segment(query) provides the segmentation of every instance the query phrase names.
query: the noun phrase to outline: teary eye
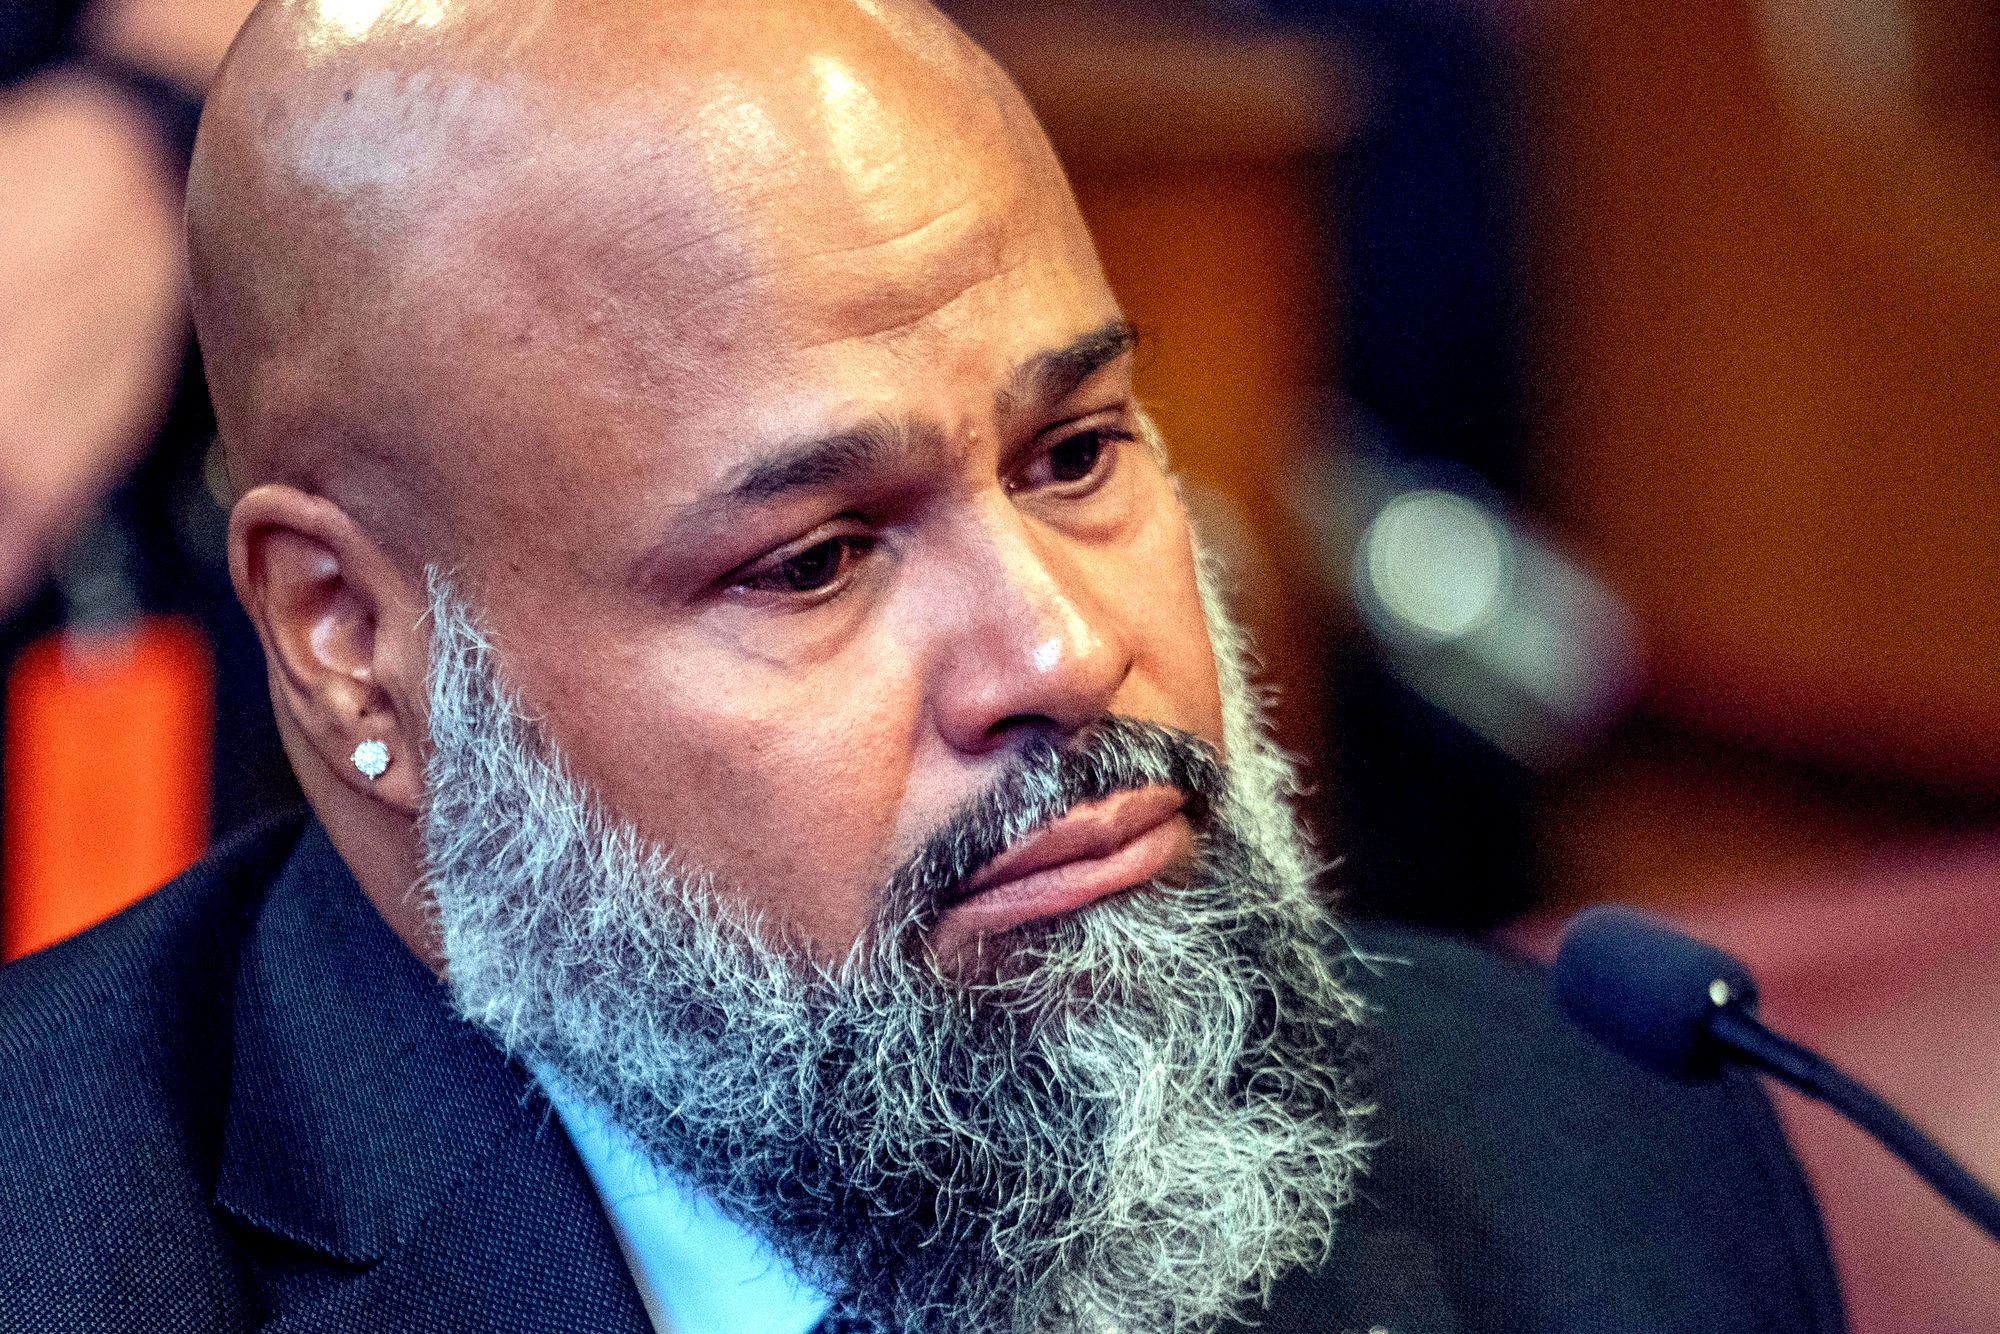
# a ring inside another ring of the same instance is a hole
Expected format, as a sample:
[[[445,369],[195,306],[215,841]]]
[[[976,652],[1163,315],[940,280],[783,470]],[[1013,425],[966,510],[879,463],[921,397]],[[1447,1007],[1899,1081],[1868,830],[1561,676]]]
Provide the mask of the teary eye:
[[[1076,482],[1088,477],[1097,466],[1105,447],[1102,431],[1092,430],[1078,433],[1066,438],[1051,449],[1048,456],[1050,475],[1055,482]]]
[[[1011,485],[1018,489],[1059,488],[1064,494],[1078,495],[1094,490],[1115,467],[1115,455],[1120,444],[1133,438],[1130,432],[1105,426],[1099,426],[1076,431],[1049,445],[1031,458]]]
[[[801,592],[814,591],[831,582],[840,572],[849,547],[845,539],[836,539],[820,543],[780,564],[778,574],[785,586],[792,591]]]
[[[759,592],[800,595],[822,592],[832,587],[848,574],[855,558],[866,544],[865,539],[849,534],[825,539],[751,572],[741,580],[741,586]]]

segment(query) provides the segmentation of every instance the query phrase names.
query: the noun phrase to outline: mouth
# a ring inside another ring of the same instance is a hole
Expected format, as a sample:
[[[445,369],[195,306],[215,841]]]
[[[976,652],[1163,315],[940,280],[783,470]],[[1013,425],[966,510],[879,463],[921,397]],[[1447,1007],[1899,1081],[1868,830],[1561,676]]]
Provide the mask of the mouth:
[[[1157,878],[1193,856],[1193,828],[1186,814],[1187,796],[1174,787],[1154,785],[1127,790],[1078,806],[1021,839],[964,882],[939,919],[937,945],[944,954],[968,939],[994,934],[1029,921],[1063,914]]]

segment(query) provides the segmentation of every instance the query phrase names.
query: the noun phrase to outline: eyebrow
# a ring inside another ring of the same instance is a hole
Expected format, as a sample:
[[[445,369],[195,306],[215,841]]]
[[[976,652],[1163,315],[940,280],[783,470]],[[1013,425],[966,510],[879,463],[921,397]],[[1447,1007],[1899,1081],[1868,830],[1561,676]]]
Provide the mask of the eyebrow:
[[[1051,402],[1071,395],[1094,374],[1131,351],[1138,343],[1138,332],[1130,322],[1119,317],[1065,346],[1036,354],[1019,367],[999,396],[1001,408],[1020,402]]]
[[[908,428],[888,418],[876,416],[850,430],[787,447],[747,467],[716,498],[722,505],[766,503],[794,490],[822,488],[880,467],[889,457],[912,454],[924,444],[936,443],[936,433],[915,426]]]
[[[710,510],[768,503],[795,491],[826,488],[880,468],[889,460],[943,447],[943,434],[932,424],[874,416],[849,430],[784,447],[746,467],[699,507]],[[1098,371],[1132,350],[1138,340],[1135,328],[1125,319],[1115,319],[1064,346],[1035,354],[1017,368],[997,397],[1002,408],[1024,401],[1050,403],[1068,396]]]

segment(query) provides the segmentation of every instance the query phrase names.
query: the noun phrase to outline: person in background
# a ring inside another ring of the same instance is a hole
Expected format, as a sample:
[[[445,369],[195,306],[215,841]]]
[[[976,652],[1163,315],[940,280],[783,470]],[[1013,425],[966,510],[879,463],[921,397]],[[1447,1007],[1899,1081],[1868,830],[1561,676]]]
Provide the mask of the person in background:
[[[227,587],[222,518],[208,469],[214,427],[188,321],[181,196],[202,93],[249,7],[247,0],[97,0],[88,4],[29,1],[0,8],[0,356],[0,686],[0,753],[0,852],[0,944],[15,952],[47,938],[24,914],[46,917],[57,934],[152,887],[198,850],[211,828],[222,835],[296,799],[270,720],[254,639]],[[99,850],[101,908],[89,895],[73,903],[47,883],[83,832],[126,831],[125,843]],[[82,629],[119,648],[92,664],[54,648],[63,633]],[[125,745],[159,731],[160,746]]]
[[[72,535],[137,462],[167,417],[189,337],[180,225],[182,183],[202,91],[250,5],[242,0],[100,0],[92,5],[26,4],[11,6],[0,40],[0,177],[8,202],[0,214],[0,583],[0,618],[18,609],[50,575]]]

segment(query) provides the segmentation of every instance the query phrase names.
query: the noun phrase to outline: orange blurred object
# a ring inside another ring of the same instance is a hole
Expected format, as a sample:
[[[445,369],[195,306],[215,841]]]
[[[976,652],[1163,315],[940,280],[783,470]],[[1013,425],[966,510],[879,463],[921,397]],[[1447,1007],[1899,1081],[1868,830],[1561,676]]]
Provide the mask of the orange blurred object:
[[[203,635],[193,625],[177,619],[149,617],[127,628],[68,631],[42,639],[23,652],[6,687],[4,862],[0,875],[0,959],[12,959],[58,941],[120,910],[184,869],[202,853],[208,832],[213,718],[211,657]]]

